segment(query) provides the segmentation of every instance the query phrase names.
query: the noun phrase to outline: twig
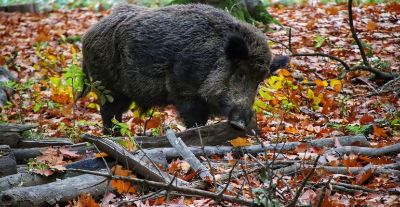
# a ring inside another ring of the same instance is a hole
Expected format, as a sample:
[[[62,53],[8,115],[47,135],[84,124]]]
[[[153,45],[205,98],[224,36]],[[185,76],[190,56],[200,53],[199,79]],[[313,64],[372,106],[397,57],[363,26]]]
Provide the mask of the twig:
[[[292,51],[292,44],[291,39],[292,33],[292,29],[293,28],[289,27],[289,33],[288,48],[291,53]]]
[[[340,62],[347,71],[351,71],[352,70],[350,66],[344,61],[341,59],[337,57],[333,56],[323,53],[295,53],[290,55],[293,57],[300,56],[317,56],[326,57],[336,61]]]
[[[372,96],[377,95],[388,92],[396,91],[400,91],[399,86],[396,87],[395,83],[399,81],[400,80],[400,76],[399,76],[394,79],[386,83],[377,90],[374,91],[367,94],[367,97],[371,97]]]
[[[340,182],[336,182],[334,181],[330,183],[333,185],[337,185],[352,189],[365,191],[366,192],[375,192],[375,190],[361,186],[357,185],[349,184]]]
[[[356,147],[358,146],[346,146],[332,149],[326,152],[327,153],[337,153],[341,155],[346,154],[353,154],[364,155],[372,157],[375,157],[387,154],[398,153],[400,153],[400,143],[399,143],[391,145],[380,148]]]
[[[352,13],[353,15],[352,8],[352,0],[349,0],[348,3],[348,10],[349,20],[349,24],[353,39],[355,40],[357,45],[358,45],[360,51],[361,57],[362,55],[363,62],[366,67],[371,68],[371,67],[367,58],[362,44],[360,40],[357,35],[354,27],[353,18]]]
[[[216,180],[214,172],[214,168],[212,167],[211,162],[209,158],[205,152],[205,146],[203,142],[202,136],[200,130],[198,130],[198,133],[200,141],[201,147],[203,154],[203,155],[206,159],[207,162],[209,166],[210,175],[211,174],[213,179],[213,183],[216,184]],[[198,127],[196,123],[196,128]]]
[[[148,180],[129,177],[121,176],[116,176],[114,175],[112,176],[106,173],[100,173],[102,172],[84,170],[74,169],[68,169],[68,171],[78,172],[83,173],[96,175],[106,177],[110,179],[121,180],[132,182],[134,184],[140,185],[144,185],[156,187],[166,190],[169,189],[173,191],[190,194],[197,195],[209,198],[216,199],[219,197],[219,194],[214,193],[207,191],[190,188],[186,187],[171,185],[168,183],[152,181]],[[251,200],[243,199],[239,199],[233,196],[226,195],[222,195],[222,196],[221,200],[239,204],[246,206],[254,206],[253,202]]]
[[[352,13],[353,15],[352,6],[352,0],[348,0],[348,5],[349,25],[352,35],[353,39],[355,40],[358,47],[359,47],[361,58],[362,56],[364,66],[359,66],[358,69],[361,69],[369,71],[373,73],[379,77],[384,79],[388,79],[390,80],[394,78],[394,75],[389,73],[386,73],[375,68],[371,67],[368,60],[364,50],[364,48],[360,39],[359,39],[355,30]]]
[[[227,183],[225,187],[223,187],[225,188],[221,190],[219,194],[219,198],[215,200],[218,202],[216,203],[220,203],[222,196],[224,193],[228,188],[231,181],[232,175],[233,172],[238,162],[235,162],[234,166],[232,168],[229,173]]]
[[[317,207],[321,207],[324,199],[325,197],[326,190],[328,187],[333,177],[331,176],[327,182],[325,184],[322,190],[317,203]]]
[[[318,155],[318,156],[315,160],[314,164],[307,176],[305,177],[301,183],[300,187],[296,192],[295,196],[290,204],[287,205],[287,207],[292,207],[296,206],[297,201],[300,196],[303,189],[314,172],[318,163],[318,162],[320,155]]]

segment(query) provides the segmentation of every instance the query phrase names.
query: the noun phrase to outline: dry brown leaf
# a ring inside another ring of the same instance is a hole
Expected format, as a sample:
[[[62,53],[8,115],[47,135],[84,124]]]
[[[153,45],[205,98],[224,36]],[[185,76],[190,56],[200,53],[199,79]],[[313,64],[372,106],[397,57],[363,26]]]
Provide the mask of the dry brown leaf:
[[[372,31],[377,29],[377,24],[373,21],[371,20],[367,23],[366,28],[368,31]]]
[[[367,164],[363,169],[356,177],[355,184],[360,185],[361,185],[366,182],[366,181],[372,177],[375,170],[372,164]]]

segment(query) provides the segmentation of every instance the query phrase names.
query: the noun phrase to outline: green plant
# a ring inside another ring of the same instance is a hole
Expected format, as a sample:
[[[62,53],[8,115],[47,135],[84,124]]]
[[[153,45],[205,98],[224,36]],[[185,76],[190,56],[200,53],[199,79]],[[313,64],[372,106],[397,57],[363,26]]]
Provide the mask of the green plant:
[[[114,101],[114,99],[111,95],[111,91],[106,89],[105,87],[101,85],[101,81],[96,81],[91,83],[89,82],[84,83],[89,87],[91,91],[93,91],[98,95],[100,102],[101,105],[103,105],[107,102],[105,101],[112,102]]]
[[[318,34],[315,38],[314,40],[315,42],[315,46],[316,48],[320,48],[326,40],[325,38]]]

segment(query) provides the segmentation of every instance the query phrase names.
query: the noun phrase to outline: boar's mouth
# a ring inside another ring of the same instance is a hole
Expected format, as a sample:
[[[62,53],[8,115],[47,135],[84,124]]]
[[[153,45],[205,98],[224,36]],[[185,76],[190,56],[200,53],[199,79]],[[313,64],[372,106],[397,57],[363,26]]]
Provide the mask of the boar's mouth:
[[[246,130],[247,127],[245,122],[242,120],[236,120],[234,121],[229,121],[230,124],[237,128],[241,130]]]
[[[248,104],[233,103],[229,101],[226,99],[222,99],[219,103],[219,107],[218,107],[221,114],[227,118],[229,123],[234,127],[241,130],[246,130],[248,126],[253,115],[253,112],[250,105],[250,107],[247,107],[243,106]]]
[[[253,115],[252,110],[250,109],[245,108],[241,107],[233,107],[230,111],[229,113],[228,120],[231,125],[241,130],[246,130],[248,125],[249,125],[251,118]]]

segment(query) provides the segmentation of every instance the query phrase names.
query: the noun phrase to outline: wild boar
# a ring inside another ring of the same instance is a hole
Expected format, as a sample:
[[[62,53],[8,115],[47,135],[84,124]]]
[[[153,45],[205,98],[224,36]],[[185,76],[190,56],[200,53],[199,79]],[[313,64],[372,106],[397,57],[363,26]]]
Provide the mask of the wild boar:
[[[129,107],[133,101],[143,111],[155,106],[174,105],[187,127],[205,124],[211,115],[221,115],[227,118],[231,124],[241,129],[245,129],[253,114],[252,107],[257,91],[258,85],[274,71],[288,63],[288,56],[273,56],[268,46],[266,36],[252,25],[238,21],[226,12],[208,5],[198,4],[186,4],[154,9],[125,5],[114,9],[112,13],[90,28],[83,37],[83,62],[82,66],[85,73],[92,81],[100,81],[103,86],[110,91],[114,100],[101,106],[101,114],[105,131],[109,134],[113,116],[121,122],[122,115]]]

